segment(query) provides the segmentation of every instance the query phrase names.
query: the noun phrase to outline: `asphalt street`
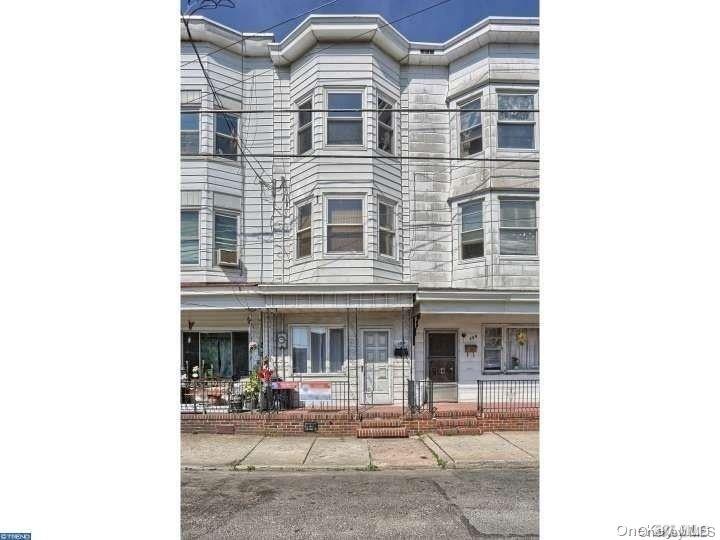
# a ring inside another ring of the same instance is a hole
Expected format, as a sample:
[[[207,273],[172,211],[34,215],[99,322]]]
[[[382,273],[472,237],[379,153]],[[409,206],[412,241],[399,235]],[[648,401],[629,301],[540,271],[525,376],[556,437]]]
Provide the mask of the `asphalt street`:
[[[211,470],[191,470],[182,472],[182,538],[324,538],[537,538],[539,533],[539,505],[538,470],[537,466],[521,467],[496,466],[479,469],[406,471],[277,472]]]

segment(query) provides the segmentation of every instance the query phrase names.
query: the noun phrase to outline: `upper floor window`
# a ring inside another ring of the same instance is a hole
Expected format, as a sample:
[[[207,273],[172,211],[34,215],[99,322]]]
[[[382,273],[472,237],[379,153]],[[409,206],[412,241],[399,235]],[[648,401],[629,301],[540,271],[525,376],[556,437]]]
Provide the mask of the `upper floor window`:
[[[500,254],[521,255],[537,255],[537,237],[536,200],[522,200],[500,199]]]
[[[181,210],[181,264],[199,264],[199,212],[196,210]]]
[[[529,111],[534,109],[534,95],[508,94],[498,94],[498,109],[500,110],[498,118],[498,148],[534,149],[535,117],[534,113]]]
[[[214,217],[214,244],[216,252],[216,264],[237,266],[237,216],[216,213]]]
[[[200,90],[181,90],[181,155],[195,155],[199,153],[200,113],[199,115],[200,105],[199,99],[201,94]]]
[[[291,337],[293,373],[329,373],[342,371],[344,359],[344,328],[335,328],[303,326],[301,327],[292,327]]]
[[[363,123],[361,111],[348,111],[348,109],[360,109],[362,106],[362,92],[328,92],[328,109],[333,110],[327,114],[327,130],[326,139],[328,145],[361,145],[363,142]]]
[[[362,253],[364,249],[363,203],[362,199],[329,199],[327,203],[327,230],[326,249],[328,253]]]
[[[462,222],[461,239],[461,257],[463,260],[484,256],[483,202],[482,199],[467,203],[461,206],[461,218]]]
[[[239,119],[237,115],[229,113],[217,113],[215,116],[215,154],[232,159],[237,159],[237,142]]]
[[[463,157],[475,154],[481,152],[483,148],[482,141],[482,121],[481,112],[474,110],[481,108],[481,100],[478,98],[461,106],[460,109],[471,109],[460,113],[460,156]]]
[[[377,144],[379,149],[394,155],[394,135],[393,118],[392,105],[381,98],[378,98],[378,107],[379,111],[377,116],[378,122]]]
[[[297,219],[296,242],[296,258],[300,258],[310,256],[312,252],[311,214],[311,202],[297,207]]]
[[[304,153],[312,149],[312,103],[311,99],[309,99],[299,105],[297,135],[297,153],[300,154]]]
[[[395,207],[391,204],[380,202],[378,206],[379,244],[379,254],[395,258]]]

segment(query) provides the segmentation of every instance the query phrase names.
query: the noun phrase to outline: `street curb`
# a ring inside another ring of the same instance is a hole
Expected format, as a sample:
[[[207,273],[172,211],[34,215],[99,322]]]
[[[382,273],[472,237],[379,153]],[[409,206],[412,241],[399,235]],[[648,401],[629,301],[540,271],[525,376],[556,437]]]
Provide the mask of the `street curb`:
[[[402,471],[439,471],[444,469],[438,465],[418,466],[376,466],[375,470],[370,470],[365,467],[341,466],[265,465],[257,465],[249,470],[240,466],[231,467],[230,465],[208,466],[182,465],[181,471],[228,471],[241,473],[246,472],[269,472],[273,471],[290,472],[311,472],[316,471],[337,472],[341,471],[350,472]],[[492,460],[488,461],[461,463],[446,467],[445,471],[496,468],[529,468],[538,469],[540,464],[536,461],[513,461]]]

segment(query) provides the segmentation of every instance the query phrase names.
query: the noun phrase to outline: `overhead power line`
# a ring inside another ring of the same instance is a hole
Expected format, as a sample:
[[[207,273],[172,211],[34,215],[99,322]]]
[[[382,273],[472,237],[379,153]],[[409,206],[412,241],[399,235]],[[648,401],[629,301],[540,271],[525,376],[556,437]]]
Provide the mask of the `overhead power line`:
[[[342,112],[346,113],[359,112],[373,112],[426,113],[442,113],[459,112],[463,113],[476,112],[480,112],[497,113],[502,112],[525,113],[539,113],[540,109],[480,109],[458,108],[410,108],[363,108],[341,109],[337,108],[333,109],[328,108],[298,109],[206,109],[181,110],[181,114],[196,114],[200,113],[215,114],[227,113],[236,114],[255,114],[262,113],[266,114],[275,113],[281,114],[298,113],[331,112]]]
[[[467,157],[411,156],[389,155],[376,154],[372,155],[363,154],[359,155],[347,154],[298,154],[276,153],[244,153],[241,157],[266,158],[276,158],[281,159],[285,158],[296,159],[317,159],[321,158],[338,159],[373,159],[406,161],[410,160],[421,161],[467,161],[490,162],[507,162],[538,163],[540,158],[501,158]],[[195,154],[182,154],[182,157],[221,157],[228,158],[229,154],[205,153],[197,153]]]

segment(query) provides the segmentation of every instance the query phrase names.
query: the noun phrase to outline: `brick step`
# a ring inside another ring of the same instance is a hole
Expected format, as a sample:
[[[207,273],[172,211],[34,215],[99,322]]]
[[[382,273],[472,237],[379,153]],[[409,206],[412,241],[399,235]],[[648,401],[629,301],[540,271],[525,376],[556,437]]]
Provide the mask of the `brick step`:
[[[357,431],[357,438],[404,438],[408,437],[407,429],[404,427],[389,427],[367,428],[360,427]]]
[[[361,419],[361,428],[375,428],[398,427],[403,427],[403,422],[401,418],[371,418],[367,419]]]
[[[477,417],[461,417],[459,418],[438,418],[435,423],[438,428],[463,427],[476,427],[478,423]]]
[[[472,418],[477,417],[477,410],[473,408],[473,409],[446,410],[436,410],[434,416],[437,418]]]
[[[480,435],[484,432],[481,428],[476,427],[453,427],[449,428],[439,428],[434,431],[439,435]]]

